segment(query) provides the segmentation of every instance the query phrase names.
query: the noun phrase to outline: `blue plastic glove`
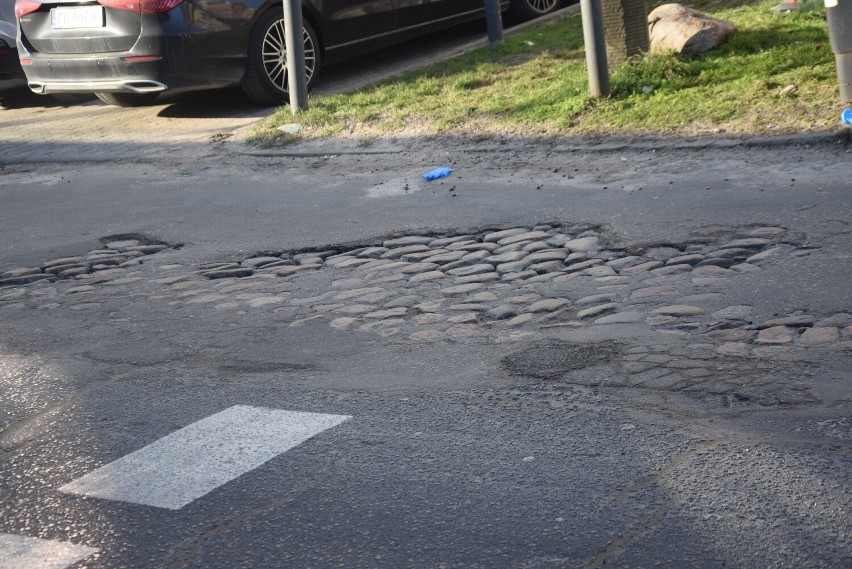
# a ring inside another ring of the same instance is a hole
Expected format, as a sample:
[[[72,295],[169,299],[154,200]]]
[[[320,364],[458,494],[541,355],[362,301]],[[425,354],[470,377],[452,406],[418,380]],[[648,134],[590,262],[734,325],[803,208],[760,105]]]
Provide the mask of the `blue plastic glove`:
[[[846,108],[841,114],[841,121],[843,124],[852,125],[852,109],[851,109]]]
[[[429,181],[435,180],[441,178],[445,178],[453,171],[452,168],[446,167],[440,167],[433,170],[422,175],[423,179]]]

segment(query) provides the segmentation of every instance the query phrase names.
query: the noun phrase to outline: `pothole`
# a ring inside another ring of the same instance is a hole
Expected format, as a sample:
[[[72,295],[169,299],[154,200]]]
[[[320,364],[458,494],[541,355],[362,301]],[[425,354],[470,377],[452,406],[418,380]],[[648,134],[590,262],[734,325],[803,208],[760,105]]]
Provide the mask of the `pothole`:
[[[608,342],[589,344],[578,344],[551,340],[533,345],[503,357],[500,364],[511,376],[520,376],[552,381],[564,378],[567,374],[594,366],[618,363],[624,348],[619,343]]]

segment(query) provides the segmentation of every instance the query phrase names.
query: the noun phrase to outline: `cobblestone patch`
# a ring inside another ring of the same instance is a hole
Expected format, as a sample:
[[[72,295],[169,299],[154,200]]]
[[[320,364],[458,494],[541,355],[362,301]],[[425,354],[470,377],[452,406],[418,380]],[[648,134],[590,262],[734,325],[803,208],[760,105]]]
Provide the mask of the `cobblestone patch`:
[[[69,279],[101,271],[130,267],[141,264],[143,257],[155,254],[170,247],[167,243],[140,235],[120,235],[101,238],[102,247],[77,256],[58,258],[46,261],[37,266],[16,268],[0,273],[0,287],[7,286],[24,285],[41,281],[52,282],[61,279]]]
[[[719,290],[745,272],[761,271],[809,250],[785,239],[786,229],[774,227],[749,227],[718,230],[686,243],[624,244],[604,227],[548,225],[433,235],[404,235],[355,246],[293,251],[265,251],[243,259],[197,266],[161,265],[155,270],[139,267],[139,258],[169,247],[137,237],[105,240],[103,250],[4,273],[0,291],[0,310],[39,309],[50,312],[66,307],[83,315],[107,310],[131,294],[180,310],[207,309],[226,318],[263,314],[290,327],[324,324],[334,329],[426,344],[443,342],[502,343],[541,340],[556,329],[601,329],[630,326],[662,333],[679,351],[654,351],[659,347],[627,346],[604,350],[606,357],[595,361],[614,370],[605,384],[585,367],[572,370],[550,366],[548,374],[582,386],[611,386],[687,396],[715,406],[770,405],[808,401],[808,394],[783,375],[786,355],[812,350],[852,348],[852,317],[847,310],[828,314],[790,313],[759,321],[753,317],[753,308],[731,299],[730,305],[717,309],[727,295]],[[597,348],[577,347],[573,357],[588,360]],[[561,349],[551,347],[542,351],[557,359]],[[87,270],[67,273],[54,267]]]

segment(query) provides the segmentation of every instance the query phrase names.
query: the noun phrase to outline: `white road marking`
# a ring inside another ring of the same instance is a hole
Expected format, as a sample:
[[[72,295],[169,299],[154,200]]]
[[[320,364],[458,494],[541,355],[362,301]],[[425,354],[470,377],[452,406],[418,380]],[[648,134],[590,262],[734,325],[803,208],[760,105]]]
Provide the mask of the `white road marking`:
[[[238,405],[189,425],[59,488],[64,492],[176,510],[318,434],[347,420],[349,416],[299,412]]]
[[[0,533],[0,569],[63,569],[99,551],[99,549],[70,543],[17,535]]]

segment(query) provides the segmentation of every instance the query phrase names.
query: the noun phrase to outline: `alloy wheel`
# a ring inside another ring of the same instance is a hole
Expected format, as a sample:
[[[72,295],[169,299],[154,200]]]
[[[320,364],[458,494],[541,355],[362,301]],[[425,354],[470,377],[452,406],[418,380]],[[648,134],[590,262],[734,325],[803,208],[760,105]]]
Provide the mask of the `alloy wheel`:
[[[284,19],[275,22],[267,31],[263,39],[262,48],[262,57],[264,69],[268,78],[273,85],[285,92],[289,91],[287,69]],[[313,39],[307,30],[303,29],[303,40],[305,56],[306,80],[309,83],[316,69],[316,48]]]

